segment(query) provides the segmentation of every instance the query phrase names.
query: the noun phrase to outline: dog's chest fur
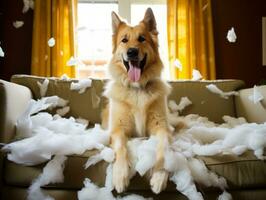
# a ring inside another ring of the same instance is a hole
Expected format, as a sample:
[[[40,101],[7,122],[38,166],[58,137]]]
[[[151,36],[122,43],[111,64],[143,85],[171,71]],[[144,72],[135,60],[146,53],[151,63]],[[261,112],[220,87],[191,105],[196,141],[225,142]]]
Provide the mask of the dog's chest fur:
[[[112,82],[108,84],[104,95],[113,100],[119,102],[124,103],[130,107],[131,114],[134,118],[135,130],[131,135],[136,136],[142,137],[146,135],[146,127],[147,117],[150,105],[158,98],[162,95],[166,95],[169,89],[168,86],[160,81],[155,81],[148,86],[143,88],[125,86]]]

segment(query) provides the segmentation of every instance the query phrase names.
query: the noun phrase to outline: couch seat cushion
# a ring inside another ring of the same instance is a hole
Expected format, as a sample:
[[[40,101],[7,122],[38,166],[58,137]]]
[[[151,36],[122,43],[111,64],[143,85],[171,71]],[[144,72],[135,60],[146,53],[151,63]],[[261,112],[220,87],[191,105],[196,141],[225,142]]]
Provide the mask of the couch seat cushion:
[[[201,157],[206,163],[208,168],[220,175],[226,178],[230,189],[243,189],[262,188],[266,188],[266,162],[259,160],[254,157],[252,152],[248,152],[240,157],[230,156],[232,155],[208,157]],[[93,166],[86,170],[84,170],[84,165],[86,162],[88,157],[96,153],[96,151],[89,151],[81,156],[69,156],[64,170],[65,179],[64,183],[45,186],[62,189],[79,189],[83,187],[83,180],[87,177],[100,186],[104,185],[106,168],[108,164],[105,162],[101,162]],[[24,186],[28,187],[31,183],[42,171],[44,164],[30,167],[16,164],[5,159],[4,174],[5,181],[8,185],[19,186]],[[145,190],[150,188],[148,180],[143,177],[135,176],[131,181],[129,190]],[[175,191],[175,187],[173,183],[169,183],[167,189],[169,191]]]

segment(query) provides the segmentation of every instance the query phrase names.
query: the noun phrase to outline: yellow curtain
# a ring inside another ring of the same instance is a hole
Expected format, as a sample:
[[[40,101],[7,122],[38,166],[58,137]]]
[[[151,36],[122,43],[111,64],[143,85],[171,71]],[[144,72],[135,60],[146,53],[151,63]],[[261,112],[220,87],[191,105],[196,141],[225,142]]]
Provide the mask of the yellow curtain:
[[[33,33],[32,54],[31,73],[34,75],[43,76],[60,76],[66,74],[70,77],[75,77],[75,67],[72,67],[65,65],[72,55],[75,57],[75,30],[77,10],[77,0],[35,0],[34,17]],[[53,37],[55,40],[55,44],[52,48],[48,46],[48,40]]]
[[[167,0],[167,12],[168,44],[168,49],[170,65],[171,79],[190,79],[192,76],[192,70],[195,69],[199,70],[204,79],[215,79],[215,63],[214,48],[212,24],[211,0]],[[182,71],[174,66],[174,61],[178,58],[183,67]]]

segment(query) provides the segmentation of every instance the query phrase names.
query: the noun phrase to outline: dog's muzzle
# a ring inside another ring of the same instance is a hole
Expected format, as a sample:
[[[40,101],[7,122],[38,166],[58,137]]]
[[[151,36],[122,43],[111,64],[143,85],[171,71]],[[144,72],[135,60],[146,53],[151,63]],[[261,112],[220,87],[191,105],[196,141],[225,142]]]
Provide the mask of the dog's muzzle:
[[[126,68],[128,73],[128,77],[132,82],[136,82],[139,81],[142,72],[146,63],[147,55],[146,53],[141,61],[139,58],[139,50],[136,48],[129,48],[126,55],[127,57],[127,59],[124,59],[123,57],[123,62]]]

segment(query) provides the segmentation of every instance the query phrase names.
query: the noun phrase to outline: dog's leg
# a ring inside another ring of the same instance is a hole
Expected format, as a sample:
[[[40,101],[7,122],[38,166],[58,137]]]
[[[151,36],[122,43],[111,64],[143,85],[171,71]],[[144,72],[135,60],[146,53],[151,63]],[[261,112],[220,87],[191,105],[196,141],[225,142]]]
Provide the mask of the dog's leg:
[[[151,188],[153,192],[157,194],[161,192],[162,190],[166,188],[168,179],[168,173],[164,168],[164,159],[165,151],[167,147],[169,144],[170,138],[171,136],[167,119],[166,105],[164,99],[161,99],[157,100],[150,106],[148,114],[148,122],[147,120],[148,129],[149,133],[157,137],[158,141],[156,152],[156,161],[155,165],[152,170],[152,173],[150,181]]]
[[[128,107],[127,106],[122,104],[123,103],[112,102],[110,109],[111,113],[110,117],[111,139],[111,146],[115,152],[116,157],[115,161],[113,165],[113,183],[116,190],[119,193],[123,192],[126,188],[128,186],[130,177],[129,172],[129,162],[127,152],[127,144],[129,133],[132,132],[133,122],[133,118]]]

